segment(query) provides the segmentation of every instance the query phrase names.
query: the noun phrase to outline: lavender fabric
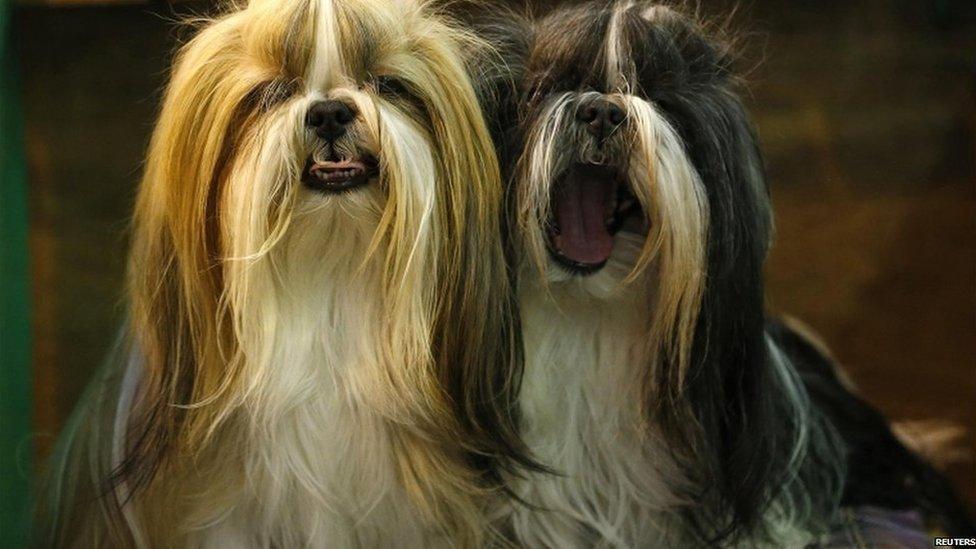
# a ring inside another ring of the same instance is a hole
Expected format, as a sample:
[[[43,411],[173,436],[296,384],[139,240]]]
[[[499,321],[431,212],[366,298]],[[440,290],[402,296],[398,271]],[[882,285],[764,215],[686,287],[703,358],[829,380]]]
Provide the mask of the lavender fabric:
[[[921,515],[915,511],[898,511],[866,506],[862,507],[842,509],[838,520],[826,542],[816,547],[824,549],[854,548],[859,549],[918,549],[932,547],[933,537],[927,532]]]

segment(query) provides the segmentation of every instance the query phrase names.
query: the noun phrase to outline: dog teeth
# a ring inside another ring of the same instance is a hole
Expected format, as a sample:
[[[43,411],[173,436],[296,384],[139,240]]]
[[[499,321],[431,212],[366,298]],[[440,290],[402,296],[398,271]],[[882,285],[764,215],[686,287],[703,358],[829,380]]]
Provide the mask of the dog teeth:
[[[328,182],[329,181],[345,180],[350,179],[357,175],[358,170],[354,169],[341,169],[339,170],[324,171],[322,170],[316,170],[315,175],[319,180]]]

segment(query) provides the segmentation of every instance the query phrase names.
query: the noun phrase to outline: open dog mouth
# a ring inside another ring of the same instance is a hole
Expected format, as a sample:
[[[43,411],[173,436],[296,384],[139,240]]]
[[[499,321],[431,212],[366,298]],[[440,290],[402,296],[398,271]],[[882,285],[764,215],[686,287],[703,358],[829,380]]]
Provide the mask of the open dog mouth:
[[[584,275],[597,272],[607,263],[613,251],[615,235],[627,219],[640,212],[640,205],[616,170],[603,165],[579,164],[572,169],[556,186],[552,199],[552,214],[548,226],[548,250],[556,261],[574,273]]]
[[[303,171],[302,180],[308,187],[321,192],[340,192],[354,189],[365,184],[378,173],[378,163],[375,158],[367,155],[357,159],[316,161],[309,157]]]

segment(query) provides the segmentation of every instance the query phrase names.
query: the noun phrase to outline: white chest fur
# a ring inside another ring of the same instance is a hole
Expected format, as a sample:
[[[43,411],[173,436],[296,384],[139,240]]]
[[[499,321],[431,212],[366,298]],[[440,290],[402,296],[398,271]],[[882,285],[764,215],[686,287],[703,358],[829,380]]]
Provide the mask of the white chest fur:
[[[519,544],[529,547],[618,547],[622,548],[695,546],[697,538],[687,531],[679,510],[694,511],[696,503],[681,494],[695,493],[697,488],[685,477],[664,437],[641,417],[641,369],[649,367],[647,353],[652,296],[643,291],[651,285],[645,280],[622,286],[636,255],[635,241],[628,233],[617,234],[617,249],[606,268],[589,277],[574,277],[550,264],[547,287],[531,282],[524,285],[520,296],[526,363],[520,403],[524,416],[524,438],[537,460],[555,470],[555,474],[534,474],[516,484],[516,492],[532,506],[512,505],[507,518]],[[801,547],[813,540],[786,503],[776,503],[766,518],[771,541],[742,540],[737,547]],[[775,363],[785,368],[785,359],[777,350]]]
[[[626,547],[659,546],[680,539],[676,521],[668,521],[668,509],[676,507],[672,490],[681,477],[660,440],[642,425],[639,412],[638,369],[643,366],[649,315],[647,296],[633,290],[617,288],[619,265],[611,265],[592,277],[554,281],[548,289],[530,286],[522,292],[521,303],[527,360],[521,402],[525,420],[525,439],[537,458],[557,471],[558,475],[534,475],[520,485],[520,495],[543,510],[516,509],[511,517],[518,539],[529,547]]]
[[[226,434],[217,439],[208,468],[193,479],[203,489],[188,499],[188,546],[207,547],[378,547],[429,546],[423,527],[399,482],[391,430],[396,428],[383,413],[381,343],[384,314],[377,268],[364,259],[372,228],[367,215],[359,224],[345,216],[319,215],[307,224],[299,217],[279,255],[266,263],[253,265],[245,304],[248,324],[240,328],[250,384]]]

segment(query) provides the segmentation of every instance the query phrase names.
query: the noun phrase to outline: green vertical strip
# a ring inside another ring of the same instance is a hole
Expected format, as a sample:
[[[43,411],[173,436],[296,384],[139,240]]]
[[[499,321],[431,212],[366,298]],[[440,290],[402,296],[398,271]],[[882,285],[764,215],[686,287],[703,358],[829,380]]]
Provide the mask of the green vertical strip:
[[[33,474],[33,449],[31,441],[31,409],[30,340],[27,188],[23,143],[23,129],[17,64],[11,42],[10,21],[10,3],[6,0],[0,0],[0,547],[21,547],[26,545],[29,522],[30,479]]]

